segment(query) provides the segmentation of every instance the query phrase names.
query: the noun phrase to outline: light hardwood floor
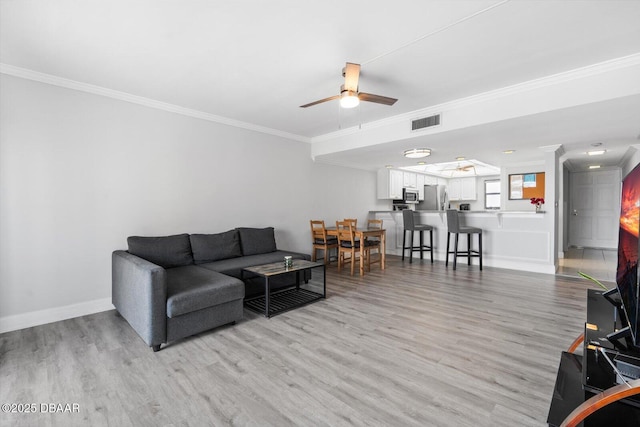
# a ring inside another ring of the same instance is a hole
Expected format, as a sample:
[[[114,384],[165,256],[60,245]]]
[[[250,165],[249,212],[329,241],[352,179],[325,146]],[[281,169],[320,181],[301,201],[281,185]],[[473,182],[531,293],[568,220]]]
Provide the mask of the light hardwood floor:
[[[565,257],[559,260],[558,274],[570,276],[579,277],[578,271],[585,273],[601,281],[605,281],[610,282],[607,287],[614,287],[618,258],[617,249],[583,248],[570,247],[565,253]]]
[[[483,271],[461,264],[455,272],[440,262],[404,262],[390,255],[386,271],[375,268],[364,277],[353,277],[330,266],[327,273],[328,299],[267,319],[246,310],[243,322],[179,341],[154,354],[114,310],[0,335],[0,403],[78,403],[81,412],[68,414],[0,414],[0,424],[15,426],[204,426],[209,425],[298,426],[545,426],[560,355],[583,329],[588,281],[557,276],[487,268]]]

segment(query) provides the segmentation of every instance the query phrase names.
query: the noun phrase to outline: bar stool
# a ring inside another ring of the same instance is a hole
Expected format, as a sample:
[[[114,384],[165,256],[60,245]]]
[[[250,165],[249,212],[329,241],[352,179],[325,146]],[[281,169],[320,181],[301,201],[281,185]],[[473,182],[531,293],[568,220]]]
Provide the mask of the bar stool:
[[[471,265],[471,257],[479,257],[479,267],[482,271],[482,229],[474,227],[464,226],[460,226],[459,216],[459,212],[450,208],[447,212],[447,225],[448,227],[447,240],[446,259],[445,266],[448,266],[449,254],[454,254],[453,265],[453,270],[456,270],[457,260],[457,256],[466,256],[468,259],[468,265]],[[467,251],[458,251],[458,246],[459,234],[467,234]],[[471,249],[471,234],[478,234],[478,241],[479,247],[477,251]],[[453,232],[455,235],[454,250],[450,252],[449,250],[450,244],[450,236]]]
[[[405,260],[405,253],[406,249],[410,249],[410,254],[409,259],[412,264],[412,255],[414,251],[420,251],[420,259],[423,259],[423,252],[429,250],[430,254],[431,263],[433,263],[433,227],[425,224],[415,224],[414,211],[408,209],[403,211],[403,220],[404,224],[403,237],[402,260]],[[429,246],[424,245],[423,231],[429,231],[430,237],[430,242]],[[419,231],[420,246],[413,246],[414,232]],[[407,231],[411,232],[409,246],[406,246],[406,235]]]

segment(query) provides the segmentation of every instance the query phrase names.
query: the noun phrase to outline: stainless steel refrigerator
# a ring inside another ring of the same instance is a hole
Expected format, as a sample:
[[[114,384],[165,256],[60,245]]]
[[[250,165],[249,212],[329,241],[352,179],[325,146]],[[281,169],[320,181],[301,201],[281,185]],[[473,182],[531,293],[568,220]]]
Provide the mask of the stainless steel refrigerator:
[[[424,200],[417,205],[416,209],[421,210],[446,210],[448,203],[446,187],[445,185],[424,185]]]

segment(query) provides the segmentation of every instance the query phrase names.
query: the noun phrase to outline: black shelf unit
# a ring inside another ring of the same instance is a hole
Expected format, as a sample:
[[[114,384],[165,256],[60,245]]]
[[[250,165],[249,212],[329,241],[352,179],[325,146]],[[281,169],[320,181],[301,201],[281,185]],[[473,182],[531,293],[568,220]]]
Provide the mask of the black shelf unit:
[[[603,291],[589,290],[587,298],[587,320],[585,327],[583,355],[565,352],[562,353],[547,421],[550,426],[559,426],[572,411],[586,400],[598,393],[617,385],[615,372],[599,349],[604,350],[612,361],[620,354],[640,360],[640,354],[634,351],[623,351],[618,349],[606,339],[606,335],[622,327],[615,308],[603,295]],[[607,427],[611,426],[628,427],[640,427],[640,396],[635,396],[606,406],[587,417],[581,425],[585,427]]]
[[[285,312],[324,298],[324,295],[309,290],[298,288],[292,288],[281,291],[278,291],[270,294],[268,317]],[[266,296],[260,296],[245,301],[245,306],[253,311],[264,314],[266,309]]]

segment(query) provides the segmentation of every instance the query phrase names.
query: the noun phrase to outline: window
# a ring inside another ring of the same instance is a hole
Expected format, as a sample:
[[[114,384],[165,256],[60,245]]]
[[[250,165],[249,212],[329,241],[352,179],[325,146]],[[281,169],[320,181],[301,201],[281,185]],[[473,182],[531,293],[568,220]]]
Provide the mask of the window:
[[[485,188],[484,192],[485,194],[485,209],[500,209],[501,203],[501,185],[500,180],[486,180],[485,183]]]

